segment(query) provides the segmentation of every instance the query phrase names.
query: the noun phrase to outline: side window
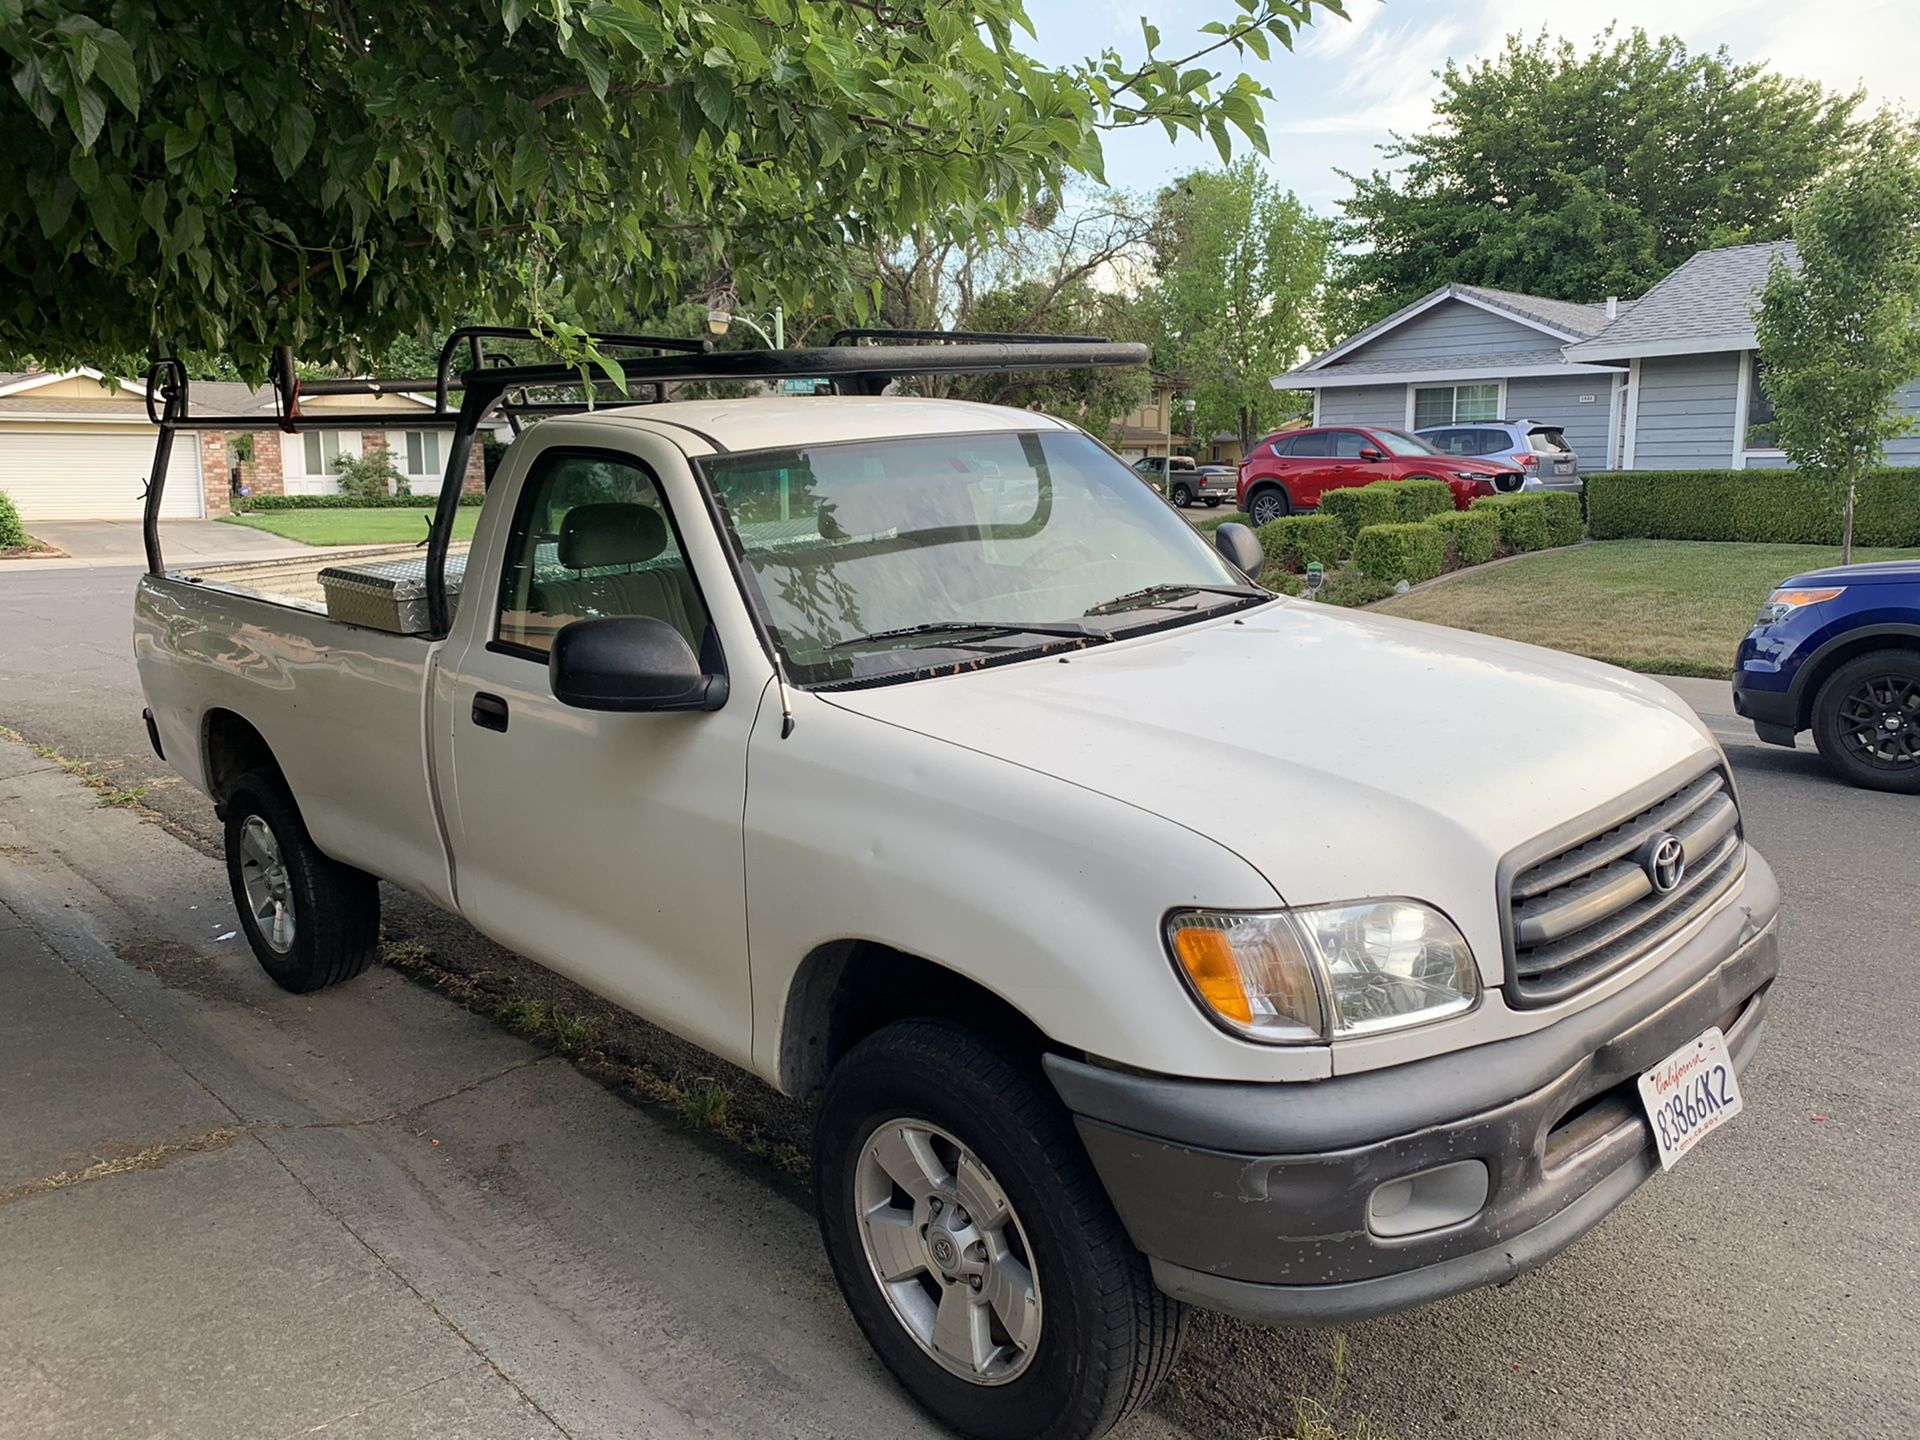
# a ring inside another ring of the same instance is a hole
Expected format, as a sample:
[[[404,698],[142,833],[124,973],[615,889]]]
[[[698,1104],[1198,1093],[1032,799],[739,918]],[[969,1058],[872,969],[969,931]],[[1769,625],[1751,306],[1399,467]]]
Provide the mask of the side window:
[[[651,616],[677,628],[705,663],[710,663],[709,617],[681,552],[655,476],[637,461],[598,454],[555,452],[543,458],[522,491],[509,538],[495,636],[503,644],[544,656],[558,631],[576,620],[609,616]]]
[[[1293,457],[1326,457],[1330,452],[1330,435],[1325,431],[1303,433],[1294,438],[1287,453]]]
[[[1499,453],[1508,453],[1525,447],[1518,445],[1507,431],[1483,429],[1472,432],[1476,445],[1472,453],[1479,455],[1491,455]]]
[[[1285,457],[1293,453],[1292,447],[1295,442],[1292,437],[1284,437],[1273,441],[1269,447],[1271,454],[1276,457]]]
[[[1371,447],[1372,442],[1360,432],[1350,431],[1339,431],[1334,434],[1332,454],[1334,458],[1357,459],[1363,449]]]
[[[1437,449],[1449,454],[1459,455],[1472,453],[1469,432],[1453,429],[1430,432],[1423,437]]]

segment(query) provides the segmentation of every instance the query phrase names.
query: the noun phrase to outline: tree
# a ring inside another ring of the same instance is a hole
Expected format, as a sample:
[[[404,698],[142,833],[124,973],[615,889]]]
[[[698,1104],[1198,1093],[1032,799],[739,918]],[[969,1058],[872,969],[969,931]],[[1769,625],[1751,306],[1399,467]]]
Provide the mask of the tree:
[[[1078,175],[1100,176],[1103,133],[1149,124],[1262,146],[1261,87],[1243,73],[1226,82],[1204,59],[1267,49],[1340,0],[1240,0],[1232,20],[1212,22],[1194,54],[1166,57],[1150,24],[1138,62],[1111,51],[1059,68],[1034,61],[1014,40],[1029,25],[1017,0],[476,0],[452,7],[434,0],[294,0],[0,0],[0,44],[13,82],[0,91],[0,359],[136,368],[156,346],[195,358],[221,354],[256,378],[282,342],[311,362],[350,365],[466,313],[527,315],[557,288],[576,314],[651,310],[681,299],[692,268],[752,261],[756,304],[850,298],[841,256],[923,227],[945,238],[993,236]]]
[[[1474,283],[1578,301],[1638,294],[1701,247],[1782,238],[1792,206],[1832,162],[1854,150],[1863,133],[1852,117],[1862,95],[1833,95],[1813,82],[1770,74],[1759,64],[1735,64],[1725,51],[1694,55],[1676,38],[1651,39],[1642,30],[1618,39],[1609,28],[1585,55],[1565,40],[1509,36],[1500,54],[1478,65],[1446,64],[1433,128],[1380,147],[1397,170],[1345,176],[1354,186],[1339,237],[1348,248],[1337,268],[1347,330],[1360,327],[1446,282]]]
[[[1194,407],[1191,430],[1196,435],[1230,431],[1249,447],[1279,420],[1300,414],[1299,397],[1277,393],[1269,382],[1316,347],[1321,335],[1319,319],[1330,245],[1330,226],[1306,210],[1291,192],[1279,192],[1263,168],[1249,157],[1221,171],[1188,174],[1159,194],[1154,245],[1164,340],[1158,360],[1162,368],[1185,377]]]
[[[1796,264],[1777,256],[1756,319],[1767,394],[1774,404],[1776,441],[1800,470],[1828,481],[1842,510],[1842,563],[1851,563],[1856,482],[1861,471],[1881,462],[1885,441],[1915,430],[1915,421],[1894,408],[1895,392],[1920,374],[1920,169],[1920,135],[1891,133],[1820,183],[1793,217]]]

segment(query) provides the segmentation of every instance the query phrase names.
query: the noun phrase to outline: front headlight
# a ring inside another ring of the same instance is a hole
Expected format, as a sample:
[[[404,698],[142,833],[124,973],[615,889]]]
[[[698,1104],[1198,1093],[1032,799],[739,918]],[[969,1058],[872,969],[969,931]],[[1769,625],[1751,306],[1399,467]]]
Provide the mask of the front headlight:
[[[1178,912],[1168,920],[1167,939],[1174,958],[1197,998],[1218,1021],[1238,1034],[1267,1043],[1312,1043],[1426,1023],[1471,1009],[1480,994],[1479,976],[1469,947],[1455,926],[1434,908],[1411,900],[1387,900],[1272,912]]]
[[[1795,589],[1787,588],[1776,589],[1757,613],[1755,624],[1761,627],[1782,622],[1800,608],[1832,600],[1844,593],[1845,587]]]

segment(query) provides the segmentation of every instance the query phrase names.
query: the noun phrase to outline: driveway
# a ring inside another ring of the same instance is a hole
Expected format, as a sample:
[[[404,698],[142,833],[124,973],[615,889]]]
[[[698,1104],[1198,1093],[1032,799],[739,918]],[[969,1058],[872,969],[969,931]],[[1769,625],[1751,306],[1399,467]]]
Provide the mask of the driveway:
[[[147,793],[187,846],[13,746],[0,753],[0,941],[16,993],[0,1020],[0,1352],[31,1357],[0,1378],[0,1410],[22,1434],[130,1428],[208,1435],[280,1435],[340,1414],[347,1434],[506,1434],[924,1434],[866,1352],[830,1289],[797,1182],[630,1099],[386,968],[313,998],[271,987],[235,938],[205,803],[177,787]],[[1915,802],[1835,786],[1812,754],[1762,747],[1727,711],[1723,686],[1680,684],[1729,748],[1752,836],[1785,887],[1784,968],[1742,1116],[1564,1255],[1509,1285],[1355,1327],[1347,1336],[1344,1412],[1402,1440],[1636,1435],[1909,1437],[1920,1432],[1920,1286],[1920,1144],[1910,1114],[1920,1083],[1920,972],[1913,964]],[[19,577],[0,569],[0,722],[67,753],[92,752],[123,787],[165,774],[145,748],[127,643],[125,571]],[[1121,1440],[1183,1435],[1222,1440],[1291,1433],[1294,1395],[1328,1389],[1332,1337],[1202,1317],[1166,1391]],[[601,1022],[610,1048],[666,1074],[721,1075],[768,1143],[804,1143],[805,1112],[600,1006],[418,901],[384,890],[387,937],[432,955],[449,985],[470,995],[539,993]],[[23,1196],[23,1183],[156,1149],[163,1162]]]
[[[210,520],[172,520],[161,522],[162,551],[170,563],[214,564],[278,558],[312,552],[311,548],[247,526]],[[142,525],[137,521],[37,521],[30,527],[34,536],[65,553],[66,559],[7,562],[37,568],[87,568],[146,567]]]

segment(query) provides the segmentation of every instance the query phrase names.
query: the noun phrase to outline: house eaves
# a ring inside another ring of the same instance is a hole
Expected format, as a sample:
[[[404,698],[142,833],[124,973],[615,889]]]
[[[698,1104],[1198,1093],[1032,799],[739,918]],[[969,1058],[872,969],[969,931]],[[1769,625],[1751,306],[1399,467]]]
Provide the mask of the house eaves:
[[[1353,362],[1319,372],[1303,367],[1272,378],[1270,384],[1277,390],[1314,390],[1373,385],[1448,383],[1544,376],[1605,376],[1617,373],[1614,366],[1567,363],[1559,349],[1546,348],[1495,355],[1475,354],[1466,356]]]

